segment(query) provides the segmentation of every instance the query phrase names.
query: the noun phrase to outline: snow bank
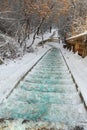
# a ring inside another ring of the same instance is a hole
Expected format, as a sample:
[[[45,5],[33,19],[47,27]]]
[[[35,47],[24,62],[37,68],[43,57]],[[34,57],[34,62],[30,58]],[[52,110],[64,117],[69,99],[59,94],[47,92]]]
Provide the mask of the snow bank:
[[[67,50],[62,49],[62,52],[64,56],[71,71],[76,82],[77,83],[79,92],[81,92],[82,95],[84,99],[86,105],[87,107],[87,56],[85,59],[81,59],[83,58],[77,55],[79,54],[73,54],[73,52],[67,52]]]

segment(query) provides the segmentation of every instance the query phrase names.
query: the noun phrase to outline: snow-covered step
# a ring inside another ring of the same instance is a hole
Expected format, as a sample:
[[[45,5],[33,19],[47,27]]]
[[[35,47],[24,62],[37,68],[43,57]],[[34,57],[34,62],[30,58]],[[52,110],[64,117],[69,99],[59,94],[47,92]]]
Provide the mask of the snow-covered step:
[[[61,93],[57,92],[59,93],[55,92],[57,93],[53,92],[48,92],[34,91],[27,91],[26,89],[22,89],[20,88],[16,90],[15,90],[10,97],[9,96],[8,102],[17,101],[26,101],[30,103],[46,103],[51,104],[49,103],[54,104],[76,104],[74,105],[82,103],[81,102],[81,100],[77,92],[71,93],[73,94],[69,93],[71,94],[67,93]]]
[[[76,105],[56,104],[40,103],[30,103],[27,101],[17,101],[11,104],[10,102],[4,103],[7,105],[3,106],[3,104],[0,109],[3,111],[0,113],[0,117],[5,118],[19,119],[23,118],[22,119],[38,121],[39,120],[44,121],[55,122],[59,122],[67,124],[70,124],[82,122],[87,122],[87,114],[84,108],[83,104],[81,104],[74,106]]]
[[[61,68],[65,68],[66,69],[67,68],[65,64],[63,65],[64,64],[60,65],[58,63],[58,67],[57,65],[53,65],[49,64],[51,65],[48,65],[44,64],[46,65],[42,64],[38,64],[33,68],[55,68],[56,69]]]
[[[22,91],[18,91],[15,95],[12,96],[14,97],[10,97],[14,100],[14,98],[15,96],[16,100],[26,101],[25,100],[29,101],[30,103],[34,103],[32,102],[36,103],[37,102],[44,103],[59,104],[73,104],[77,105],[77,104],[81,103],[81,100],[79,96],[78,97],[78,93],[67,94],[61,93],[49,92],[51,93],[45,92],[41,92],[37,91],[39,92],[31,91],[27,91],[27,92],[23,90]]]
[[[73,84],[73,80],[71,78],[70,80],[66,79],[60,79],[56,80],[58,79],[53,80],[47,79],[42,80],[38,78],[32,79],[34,78],[30,78],[23,80],[26,82],[32,83],[36,83],[49,84]]]
[[[56,68],[36,68],[37,72],[39,70],[40,73],[40,69],[41,69],[41,73],[42,71],[45,72],[49,72],[47,73],[52,72],[61,72],[62,71],[69,72],[67,68],[66,69],[61,67],[62,68],[58,68],[54,69]]]
[[[25,81],[27,78],[27,80],[31,78],[32,79],[39,79],[44,80],[42,79],[54,80],[58,80],[60,79],[65,80],[69,80],[67,81],[72,80],[71,74],[66,74],[65,72],[63,76],[63,73],[57,73],[56,75],[56,72],[52,73],[52,70],[50,74],[47,70],[45,74],[44,70],[43,73],[39,72],[35,73],[36,72],[30,72],[29,75],[26,76]]]
[[[65,73],[69,74],[69,71],[66,69],[67,70],[63,69],[47,69],[43,68],[45,69],[41,68],[43,69],[40,68],[32,71],[35,71],[36,73],[39,72],[46,74],[45,73],[53,74],[57,74],[65,72]]]
[[[73,93],[77,91],[76,88],[75,84],[74,83],[69,85],[70,84],[64,85],[66,84],[61,85],[63,84],[51,85],[53,84],[48,85],[44,84],[36,83],[22,82],[19,84],[19,88],[20,86],[21,88],[26,90],[29,91],[34,91],[47,92],[53,92],[58,93],[56,92],[63,93]]]
[[[54,79],[68,79],[68,80],[72,78],[71,75],[64,74],[63,76],[63,74],[59,75],[61,74],[52,76],[47,74],[46,76],[46,74],[42,75],[42,74],[37,75],[36,73],[32,74],[33,73],[29,73],[29,76],[26,76],[26,79],[30,77],[33,78],[33,79],[37,77],[38,78],[42,80],[46,78],[47,79],[53,80]]]
[[[32,77],[32,74],[34,76],[35,75],[37,77],[45,77],[45,76],[49,77],[53,77],[53,78],[57,77],[61,78],[59,77],[64,78],[68,78],[66,79],[71,78],[72,78],[70,73],[69,72],[67,73],[62,72],[64,71],[59,72],[55,73],[57,72],[52,72],[52,71],[48,73],[49,72],[38,72],[40,71],[36,72],[35,70],[32,70],[32,71],[28,73],[30,74],[25,77]]]
[[[54,57],[53,58],[51,58],[51,60],[48,59],[46,60],[43,59],[45,62],[43,63],[43,61],[39,62],[39,64],[37,66],[41,65],[41,66],[45,66],[45,64],[49,65],[49,66],[56,66],[56,65],[59,65],[59,66],[62,65],[65,66],[66,65],[64,61],[61,61],[61,62],[57,61],[58,57],[57,57],[53,60]],[[56,60],[56,65],[55,64],[53,61],[55,61]],[[60,57],[59,58],[60,58]],[[43,64],[42,64],[43,63]]]
[[[52,63],[49,64],[45,63],[44,65],[44,63],[41,65],[39,64],[34,67],[37,68],[53,68],[58,69],[59,68],[63,68],[67,69],[66,63],[65,65],[61,64],[57,64],[57,63],[53,65],[53,63],[51,64]]]
[[[46,61],[45,63],[41,63],[36,66],[35,68],[38,67],[36,68],[41,67],[42,68],[46,66],[47,69],[48,67],[51,68],[49,67],[53,68],[57,68],[58,66],[61,67],[66,67],[66,64],[61,64],[63,63],[59,64],[56,63],[56,66],[54,61],[54,63],[48,63],[50,62],[47,63]]]
[[[53,76],[56,75],[63,75],[64,72],[64,75],[69,75],[70,74],[69,71],[54,71],[56,72],[52,71],[42,71],[40,68],[40,71],[34,70],[31,71],[32,74],[35,74],[40,75],[38,74],[47,75],[48,74]]]
[[[85,109],[84,108],[83,104],[75,105],[77,106],[73,105],[75,106],[71,105],[67,105],[63,104],[65,105],[51,104],[48,114],[47,112],[46,115],[43,116],[43,119],[48,121],[63,122],[66,124],[67,122],[67,124],[71,124],[79,122],[87,122],[87,113]]]

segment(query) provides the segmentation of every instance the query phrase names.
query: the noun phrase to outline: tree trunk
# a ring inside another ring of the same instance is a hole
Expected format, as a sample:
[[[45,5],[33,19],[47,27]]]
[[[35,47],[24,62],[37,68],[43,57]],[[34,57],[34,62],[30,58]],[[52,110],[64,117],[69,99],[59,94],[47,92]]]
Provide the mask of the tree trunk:
[[[45,19],[46,18],[43,18],[37,28],[34,34],[32,43],[31,44],[28,48],[30,48],[34,43],[36,36],[38,33],[41,27],[41,26],[43,23]]]
[[[29,26],[30,22],[29,24],[29,19],[26,20],[26,25],[24,37],[20,44],[21,48],[23,44],[23,43],[26,39],[28,37],[29,39]]]

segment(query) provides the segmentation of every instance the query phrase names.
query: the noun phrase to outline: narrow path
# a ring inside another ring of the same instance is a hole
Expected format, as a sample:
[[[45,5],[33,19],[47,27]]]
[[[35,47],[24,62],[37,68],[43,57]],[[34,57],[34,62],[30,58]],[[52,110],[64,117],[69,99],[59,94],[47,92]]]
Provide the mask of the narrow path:
[[[67,129],[72,126],[82,125],[86,125],[85,124],[87,120],[87,113],[76,89],[76,87],[71,76],[64,60],[60,51],[61,50],[56,49],[52,49],[49,53],[47,53],[43,59],[36,65],[20,83],[10,96],[2,104],[0,108],[0,118],[9,119],[14,119],[18,120],[22,119],[22,123],[28,121],[28,126],[36,130],[36,126],[35,129],[34,127],[37,121],[38,122],[37,127],[38,128],[43,126],[43,122],[45,127],[48,127],[49,122],[51,125],[54,124],[53,127],[55,127],[54,130],[58,128]]]

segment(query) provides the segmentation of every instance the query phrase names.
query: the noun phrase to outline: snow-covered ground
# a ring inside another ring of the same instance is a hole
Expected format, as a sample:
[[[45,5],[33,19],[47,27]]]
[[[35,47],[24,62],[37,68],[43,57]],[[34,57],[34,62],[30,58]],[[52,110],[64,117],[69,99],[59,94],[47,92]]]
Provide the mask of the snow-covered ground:
[[[82,56],[81,58],[78,54],[73,54],[73,52],[69,52],[66,50],[62,49],[62,52],[64,56],[71,71],[76,82],[78,86],[78,89],[81,93],[84,99],[86,105],[87,107],[87,57],[83,59],[82,60]]]
[[[22,57],[18,59],[15,61],[10,61],[7,65],[5,64],[0,66],[0,102],[11,92],[14,87],[18,82],[26,73],[40,58],[52,47],[48,46],[49,44],[61,49],[62,53],[64,56],[72,74],[78,86],[78,88],[82,95],[87,106],[87,57],[83,59],[77,54],[73,54],[73,52],[67,51],[69,50],[63,48],[62,44],[56,43],[49,43],[47,46],[46,44],[44,48],[40,47],[38,47],[34,53],[28,53]],[[44,35],[44,39],[45,39],[49,38],[52,34],[49,33],[47,33]],[[37,38],[35,42],[35,47],[40,40],[41,42],[41,38]],[[58,36],[57,32],[54,37],[58,37]],[[52,30],[52,33],[55,31],[56,30]],[[30,43],[31,41],[32,40],[27,41]]]

